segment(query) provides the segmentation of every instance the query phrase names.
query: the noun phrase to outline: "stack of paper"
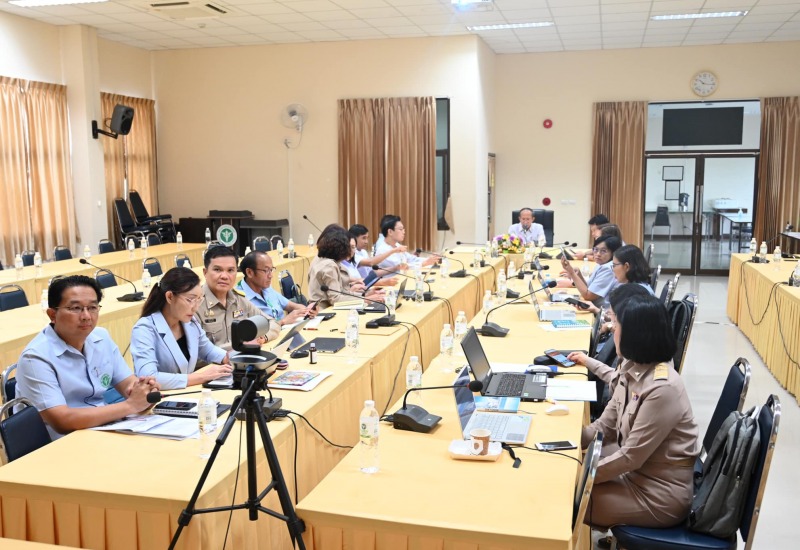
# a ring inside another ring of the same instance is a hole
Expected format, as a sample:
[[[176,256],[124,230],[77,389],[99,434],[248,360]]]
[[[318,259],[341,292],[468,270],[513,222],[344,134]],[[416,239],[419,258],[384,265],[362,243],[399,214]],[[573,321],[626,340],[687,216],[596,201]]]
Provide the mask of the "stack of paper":
[[[144,435],[176,440],[198,437],[198,423],[196,418],[179,418],[156,415],[133,415],[116,422],[92,428],[99,431],[113,431],[121,433]]]

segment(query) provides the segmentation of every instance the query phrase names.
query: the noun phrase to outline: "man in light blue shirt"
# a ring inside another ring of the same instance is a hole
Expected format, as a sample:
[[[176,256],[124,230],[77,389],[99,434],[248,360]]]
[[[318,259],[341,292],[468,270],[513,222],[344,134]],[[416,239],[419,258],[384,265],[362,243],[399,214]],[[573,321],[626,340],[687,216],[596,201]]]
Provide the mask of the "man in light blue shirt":
[[[56,439],[72,431],[102,425],[148,409],[147,394],[159,388],[153,377],[136,378],[122,357],[118,348],[105,329],[96,327],[103,293],[95,280],[85,276],[69,276],[55,280],[49,287],[47,315],[52,322],[33,339],[21,354],[16,371],[16,395],[30,400],[36,407],[46,424],[52,439]],[[105,405],[104,394],[113,387],[125,398],[121,402]]]
[[[263,251],[253,251],[246,255],[240,263],[240,270],[244,276],[243,280],[238,283],[236,288],[249,300],[264,313],[282,325],[291,325],[301,320],[307,315],[313,318],[316,314],[316,309],[289,300],[271,287],[274,270],[272,259]]]
[[[531,243],[538,246],[545,246],[546,240],[543,225],[534,223],[535,217],[532,209],[526,207],[519,210],[519,223],[510,226],[508,232],[510,236],[516,236],[520,238],[524,245]]]

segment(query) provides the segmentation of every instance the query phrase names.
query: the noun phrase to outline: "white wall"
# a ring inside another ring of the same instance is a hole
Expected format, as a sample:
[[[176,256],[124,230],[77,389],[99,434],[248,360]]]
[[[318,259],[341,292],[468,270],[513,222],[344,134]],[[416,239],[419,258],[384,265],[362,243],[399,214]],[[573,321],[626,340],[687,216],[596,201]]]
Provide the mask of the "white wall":
[[[12,77],[54,83],[63,83],[62,78],[60,55],[60,44],[58,27],[33,20],[16,16],[0,11],[0,71],[0,75]]]

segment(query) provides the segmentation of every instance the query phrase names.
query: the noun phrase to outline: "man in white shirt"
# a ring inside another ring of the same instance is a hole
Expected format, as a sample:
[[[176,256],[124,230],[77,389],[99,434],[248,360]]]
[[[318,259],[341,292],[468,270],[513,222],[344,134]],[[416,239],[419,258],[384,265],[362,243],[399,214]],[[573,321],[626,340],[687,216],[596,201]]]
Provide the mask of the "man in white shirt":
[[[527,207],[520,210],[519,215],[519,223],[511,225],[508,232],[510,236],[516,236],[520,238],[524,244],[532,243],[543,247],[546,241],[543,225],[534,223],[535,217],[532,209]]]
[[[433,256],[425,259],[411,254],[407,252],[407,248],[402,244],[405,239],[405,228],[399,216],[386,216],[382,222],[381,231],[384,238],[381,242],[376,245],[375,256],[380,256],[388,252],[397,252],[388,256],[378,265],[388,271],[395,271],[405,268],[403,267],[415,268],[434,264],[438,258]]]

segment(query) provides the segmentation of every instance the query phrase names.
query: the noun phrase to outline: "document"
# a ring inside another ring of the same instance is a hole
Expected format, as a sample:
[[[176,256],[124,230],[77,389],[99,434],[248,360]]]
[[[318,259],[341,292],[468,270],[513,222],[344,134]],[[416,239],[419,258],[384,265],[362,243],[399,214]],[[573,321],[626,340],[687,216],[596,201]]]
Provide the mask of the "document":
[[[597,391],[595,382],[580,380],[569,380],[562,377],[548,379],[546,395],[548,399],[560,401],[596,401]]]
[[[168,439],[179,440],[198,437],[198,423],[196,418],[177,418],[158,415],[131,415],[119,421],[96,427],[91,429],[99,431],[113,431],[121,433],[159,437]]]

